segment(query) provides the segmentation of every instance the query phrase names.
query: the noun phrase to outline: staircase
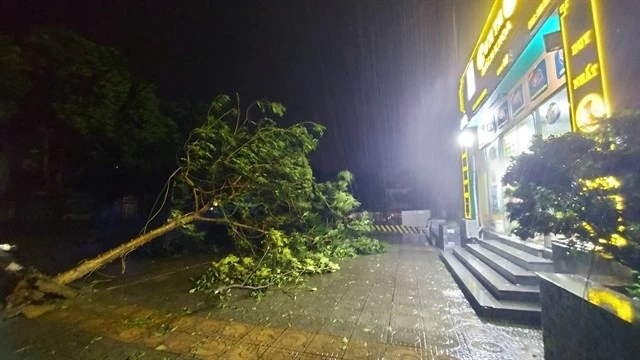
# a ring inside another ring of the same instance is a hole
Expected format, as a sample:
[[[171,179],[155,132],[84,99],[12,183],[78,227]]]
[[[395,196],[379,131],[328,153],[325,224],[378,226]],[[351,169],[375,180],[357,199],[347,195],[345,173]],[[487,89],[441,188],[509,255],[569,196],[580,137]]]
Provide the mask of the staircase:
[[[553,272],[553,262],[541,256],[540,248],[505,238],[498,237],[494,239],[479,239],[476,243],[467,245],[463,248],[457,247],[441,252],[441,258],[444,263],[478,315],[483,317],[501,319],[530,324],[540,325],[540,314],[539,279],[534,272]]]

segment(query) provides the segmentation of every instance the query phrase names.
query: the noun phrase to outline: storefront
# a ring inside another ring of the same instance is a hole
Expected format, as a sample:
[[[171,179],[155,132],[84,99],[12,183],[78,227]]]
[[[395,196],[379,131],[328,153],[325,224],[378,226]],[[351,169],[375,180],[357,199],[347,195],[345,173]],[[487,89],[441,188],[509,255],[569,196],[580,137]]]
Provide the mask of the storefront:
[[[637,106],[634,99],[622,96],[613,96],[609,84],[616,83],[626,93],[636,91],[638,73],[633,74],[634,81],[618,67],[610,69],[609,62],[620,63],[621,59],[628,56],[622,46],[619,25],[625,21],[638,22],[619,7],[624,4],[638,8],[640,4],[625,0],[544,0],[536,1],[514,0],[496,0],[460,79],[458,98],[461,114],[460,131],[473,133],[477,136],[473,146],[464,149],[462,156],[464,204],[465,219],[478,220],[482,226],[491,227],[502,233],[509,233],[510,227],[504,205],[509,201],[500,181],[512,157],[527,150],[534,135],[546,137],[572,131],[593,131],[598,125],[598,118],[611,113],[613,109]],[[638,47],[636,38],[633,47]]]

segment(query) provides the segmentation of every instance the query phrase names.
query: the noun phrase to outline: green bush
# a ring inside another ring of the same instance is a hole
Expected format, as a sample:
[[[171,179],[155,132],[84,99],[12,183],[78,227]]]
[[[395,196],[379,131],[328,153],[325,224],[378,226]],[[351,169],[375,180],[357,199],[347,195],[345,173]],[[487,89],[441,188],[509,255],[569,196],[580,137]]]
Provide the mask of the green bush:
[[[602,119],[597,130],[592,133],[571,133],[546,139],[535,138],[529,151],[513,159],[503,179],[511,200],[507,205],[510,220],[516,223],[514,232],[523,239],[531,238],[537,233],[561,235],[574,242],[589,243],[605,257],[613,258],[636,271],[640,269],[640,112],[619,113],[608,119]]]

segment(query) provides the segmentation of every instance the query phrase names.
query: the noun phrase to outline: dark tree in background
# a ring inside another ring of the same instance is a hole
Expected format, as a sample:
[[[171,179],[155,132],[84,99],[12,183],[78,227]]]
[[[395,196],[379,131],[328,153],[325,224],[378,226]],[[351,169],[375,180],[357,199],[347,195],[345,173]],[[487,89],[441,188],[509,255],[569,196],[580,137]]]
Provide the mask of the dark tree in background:
[[[161,112],[160,103],[153,86],[131,74],[122,55],[115,49],[98,45],[75,33],[63,30],[40,30],[24,38],[16,39],[3,35],[0,47],[0,77],[2,81],[0,111],[3,148],[9,155],[11,167],[7,194],[17,199],[39,194],[55,200],[60,209],[71,190],[87,191],[105,201],[110,201],[128,191],[139,191],[154,183],[155,179],[164,177],[175,162],[176,126],[173,120]]]

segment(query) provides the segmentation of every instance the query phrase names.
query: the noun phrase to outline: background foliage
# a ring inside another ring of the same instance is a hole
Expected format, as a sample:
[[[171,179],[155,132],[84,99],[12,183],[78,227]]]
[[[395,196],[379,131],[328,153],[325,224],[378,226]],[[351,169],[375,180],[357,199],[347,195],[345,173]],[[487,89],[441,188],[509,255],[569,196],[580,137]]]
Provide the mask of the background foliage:
[[[0,128],[3,151],[11,156],[12,167],[8,194],[24,194],[42,193],[62,201],[71,190],[84,190],[96,195],[100,200],[111,201],[129,191],[134,192],[156,187],[155,181],[166,178],[170,169],[175,166],[176,123],[162,111],[153,86],[132,74],[124,57],[115,49],[97,44],[73,32],[56,29],[40,29],[20,39],[0,34]]]

